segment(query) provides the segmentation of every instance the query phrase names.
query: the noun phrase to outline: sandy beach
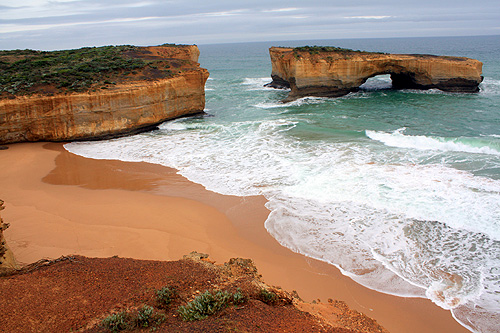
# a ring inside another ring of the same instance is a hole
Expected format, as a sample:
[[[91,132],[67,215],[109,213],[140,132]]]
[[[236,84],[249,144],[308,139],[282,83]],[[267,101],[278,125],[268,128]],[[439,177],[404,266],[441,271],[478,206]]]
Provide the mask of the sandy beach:
[[[335,267],[295,253],[283,247],[268,234],[264,227],[264,222],[269,212],[265,207],[265,198],[224,196],[209,191],[177,174],[175,170],[152,164],[88,159],[66,152],[61,143],[31,143],[10,145],[8,150],[0,151],[0,199],[4,200],[6,209],[2,213],[3,219],[11,225],[5,234],[9,246],[20,263],[29,263],[44,258],[56,258],[62,255],[77,254],[92,257],[109,257],[114,255],[139,259],[175,260],[192,251],[208,253],[211,259],[221,263],[233,257],[252,258],[266,282],[289,290],[296,290],[304,300],[321,299],[324,303],[330,298],[345,301],[351,307],[375,319],[391,332],[468,332],[453,319],[451,313],[440,308],[428,300],[390,296],[367,289],[341,274]]]

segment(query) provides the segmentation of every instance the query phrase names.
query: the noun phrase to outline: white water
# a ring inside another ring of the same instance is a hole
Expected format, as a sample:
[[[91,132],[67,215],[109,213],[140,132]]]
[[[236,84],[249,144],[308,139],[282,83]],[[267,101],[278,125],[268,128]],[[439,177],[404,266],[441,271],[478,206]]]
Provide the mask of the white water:
[[[354,143],[334,144],[324,142],[305,144],[283,134],[296,126],[298,121],[288,118],[260,121],[232,122],[228,124],[199,121],[180,120],[163,124],[160,132],[101,142],[84,142],[65,144],[69,151],[91,158],[116,159],[127,161],[144,161],[174,167],[187,178],[219,193],[241,196],[263,194],[269,201],[267,205],[271,212],[265,226],[279,242],[297,252],[332,263],[355,280],[374,289],[398,295],[427,297],[446,309],[456,308],[470,301],[476,303],[482,299],[481,307],[500,309],[498,298],[484,296],[496,290],[495,267],[500,267],[500,224],[500,182],[440,165],[417,165],[401,158],[399,163],[386,163],[366,146]]]
[[[478,139],[470,138],[454,138],[450,139],[438,137],[416,136],[412,136],[403,134],[406,128],[401,128],[391,133],[372,131],[367,130],[366,134],[370,139],[379,141],[388,146],[403,148],[411,148],[421,150],[429,150],[448,151],[465,152],[469,153],[495,155],[500,156],[500,141],[497,142],[494,148],[490,147],[493,143],[491,140],[486,140],[482,141]]]

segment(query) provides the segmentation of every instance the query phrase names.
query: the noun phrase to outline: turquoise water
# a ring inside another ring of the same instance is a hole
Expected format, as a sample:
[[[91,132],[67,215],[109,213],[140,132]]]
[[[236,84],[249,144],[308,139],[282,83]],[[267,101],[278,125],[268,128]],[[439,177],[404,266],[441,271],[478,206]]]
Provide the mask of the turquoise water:
[[[500,36],[474,37],[335,40],[202,45],[200,63],[212,73],[206,87],[206,116],[181,119],[163,124],[158,131],[110,141],[66,144],[68,150],[87,157],[152,162],[176,168],[181,174],[213,191],[240,196],[262,194],[267,198],[271,213],[265,224],[268,231],[283,245],[297,252],[331,263],[358,282],[373,289],[401,296],[427,297],[443,308],[450,309],[457,320],[472,331],[498,332],[500,319],[500,56]],[[271,66],[267,48],[271,46],[328,45],[372,51],[466,56],[482,60],[484,80],[479,94],[454,94],[437,91],[392,90],[389,76],[371,78],[360,91],[337,99],[304,98],[285,105],[279,102],[289,92],[262,87],[270,80]]]

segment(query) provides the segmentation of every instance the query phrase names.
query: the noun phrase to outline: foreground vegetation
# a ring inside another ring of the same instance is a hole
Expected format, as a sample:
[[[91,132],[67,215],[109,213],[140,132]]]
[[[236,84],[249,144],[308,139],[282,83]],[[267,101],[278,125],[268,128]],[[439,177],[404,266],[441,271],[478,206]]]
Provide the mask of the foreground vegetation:
[[[23,50],[0,51],[0,96],[5,97],[38,93],[80,92],[95,89],[105,88],[147,69],[156,71],[155,76],[167,77],[172,75],[168,61],[160,60],[143,60],[138,53],[139,47],[125,45],[120,46],[88,47],[79,49],[45,52],[47,51]]]

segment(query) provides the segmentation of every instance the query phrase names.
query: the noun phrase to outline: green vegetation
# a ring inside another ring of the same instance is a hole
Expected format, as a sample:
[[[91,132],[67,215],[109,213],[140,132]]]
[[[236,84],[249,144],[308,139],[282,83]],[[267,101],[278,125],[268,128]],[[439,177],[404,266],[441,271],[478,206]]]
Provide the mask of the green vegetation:
[[[151,327],[149,326],[157,325],[161,324],[165,319],[165,317],[163,314],[159,314],[155,313],[153,307],[145,305],[138,310],[137,316],[134,319],[135,328],[136,327],[141,328]]]
[[[303,46],[301,47],[297,47],[293,48],[294,53],[296,57],[300,56],[298,52],[308,52],[311,54],[319,54],[325,52],[334,52],[344,54],[350,54],[354,53],[361,54],[385,54],[381,52],[372,52],[357,50],[355,50],[344,48],[329,46]]]
[[[157,313],[155,313],[153,307],[147,305],[143,305],[142,307],[138,309],[137,313],[133,315],[125,311],[110,315],[104,319],[101,323],[101,327],[109,331],[117,332],[130,329],[139,328],[145,328],[159,325],[165,321],[165,315]]]
[[[234,295],[229,292],[220,290],[215,292],[206,291],[184,306],[178,307],[178,312],[184,321],[194,321],[203,319],[220,311],[231,304],[240,304],[246,301],[246,296],[245,298],[239,289]]]
[[[110,331],[115,332],[121,331],[126,329],[129,328],[130,317],[128,313],[124,312],[118,312],[120,313],[113,314],[107,317],[101,322],[101,326],[106,329]]]
[[[327,52],[348,53],[369,53],[365,51],[355,50],[330,46],[303,46],[301,47],[297,47],[293,48],[294,52],[308,52],[311,54],[318,54],[322,52]]]
[[[259,293],[259,299],[265,303],[268,304],[275,304],[277,303],[279,299],[276,293],[267,290],[263,288],[262,288]]]
[[[167,286],[156,291],[156,300],[159,306],[159,307],[164,308],[168,307],[174,297],[175,297],[176,293],[174,289]]]
[[[157,63],[165,63],[160,60],[144,60],[136,54],[140,54],[137,47],[126,45],[121,46],[87,47],[79,49],[47,52],[43,51],[25,50],[0,51],[0,96],[19,95],[24,95],[36,92],[49,93],[72,92],[80,92],[103,87],[123,78],[139,70],[154,66],[164,68],[169,68],[164,64],[160,67]],[[171,75],[170,71],[164,71],[163,75]]]
[[[243,294],[240,288],[238,288],[236,292],[233,295],[233,304],[237,305],[245,303],[247,301],[247,297]]]

